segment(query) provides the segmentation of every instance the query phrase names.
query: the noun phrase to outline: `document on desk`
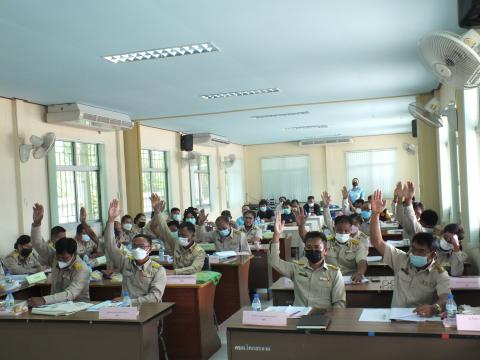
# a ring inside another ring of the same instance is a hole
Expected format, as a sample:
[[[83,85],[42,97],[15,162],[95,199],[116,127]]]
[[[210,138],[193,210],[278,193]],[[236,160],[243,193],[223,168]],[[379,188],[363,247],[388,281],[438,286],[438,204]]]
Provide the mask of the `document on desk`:
[[[270,306],[263,311],[268,312],[278,312],[287,314],[288,319],[289,318],[299,318],[303,316],[307,315],[312,311],[312,307],[308,307],[288,306]]]
[[[408,246],[408,240],[387,240],[386,242],[391,245],[395,247],[399,247]]]
[[[353,282],[350,275],[344,275],[343,277],[344,283],[345,285],[356,284],[358,283],[353,283]],[[362,283],[368,283],[370,280],[366,278],[363,278],[361,282]]]
[[[391,308],[390,311],[390,318],[391,320],[400,321],[419,322],[432,321],[441,321],[441,318],[437,316],[437,317],[426,318],[418,315],[414,312],[415,308]]]
[[[450,277],[450,288],[453,289],[459,289],[476,288],[480,288],[480,277],[476,276],[472,276],[470,277]]]
[[[287,325],[287,314],[278,312],[254,311],[243,311],[242,316],[242,324],[250,325],[269,326],[278,326],[282,327]]]
[[[56,316],[69,315],[80,311],[85,310],[94,305],[90,303],[67,301],[69,302],[65,302],[47,305],[32,309],[32,314],[45,315]]]
[[[390,322],[390,309],[388,308],[369,308],[367,309],[363,309],[359,319],[359,322]]]
[[[480,331],[480,315],[467,315],[457,314],[456,316],[457,330],[464,331]]]
[[[219,252],[215,252],[214,255],[219,257],[222,258],[234,257],[238,255],[237,254],[235,251],[221,251]]]
[[[98,312],[101,308],[108,307],[121,307],[123,303],[119,302],[112,302],[111,300],[107,300],[90,307],[90,308],[87,309],[88,312]]]
[[[382,260],[382,256],[367,256],[367,262],[380,262]]]

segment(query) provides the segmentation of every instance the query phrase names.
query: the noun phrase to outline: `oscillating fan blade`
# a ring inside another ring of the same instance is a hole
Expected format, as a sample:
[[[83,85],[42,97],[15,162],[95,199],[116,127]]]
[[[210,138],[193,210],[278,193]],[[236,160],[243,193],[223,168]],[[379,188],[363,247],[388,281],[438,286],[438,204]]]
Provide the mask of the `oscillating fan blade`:
[[[408,108],[409,112],[413,117],[419,121],[421,121],[432,127],[438,128],[443,126],[443,123],[440,115],[435,113],[431,113],[424,108],[416,105],[416,103],[411,103]]]

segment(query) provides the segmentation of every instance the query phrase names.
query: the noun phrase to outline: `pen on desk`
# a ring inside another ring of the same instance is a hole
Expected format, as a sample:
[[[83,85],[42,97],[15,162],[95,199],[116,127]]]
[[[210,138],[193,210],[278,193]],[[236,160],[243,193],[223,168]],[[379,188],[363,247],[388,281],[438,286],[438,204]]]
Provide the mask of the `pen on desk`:
[[[297,311],[289,315],[289,317],[292,317],[297,314],[301,312],[302,311]]]

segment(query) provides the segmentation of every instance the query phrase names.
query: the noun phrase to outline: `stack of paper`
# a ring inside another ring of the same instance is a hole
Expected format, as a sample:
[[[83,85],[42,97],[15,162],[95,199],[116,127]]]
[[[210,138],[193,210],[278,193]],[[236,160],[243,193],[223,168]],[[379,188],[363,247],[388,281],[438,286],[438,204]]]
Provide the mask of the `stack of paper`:
[[[269,306],[269,307],[264,310],[264,311],[269,312],[278,312],[287,314],[288,319],[289,318],[299,318],[303,316],[307,315],[312,311],[312,307],[307,307],[287,306]]]
[[[367,256],[367,262],[380,262],[382,260],[382,256]]]
[[[110,307],[117,307],[122,306],[122,303],[120,302],[112,302],[111,300],[107,300],[107,301],[102,302],[92,306],[87,309],[87,311],[92,312],[98,312],[101,308]]]
[[[65,302],[54,304],[49,305],[45,305],[41,307],[35,308],[32,309],[32,314],[43,315],[57,316],[68,315],[84,310],[88,309],[89,307],[93,306],[93,304],[81,302],[76,302],[68,301],[70,302]]]
[[[401,247],[410,245],[407,243],[409,243],[408,239],[406,240],[387,240],[386,242],[391,245],[395,247]]]
[[[344,284],[347,285],[353,284],[352,280],[350,275],[345,275],[343,276]],[[368,283],[369,281],[369,279],[365,278],[363,278],[361,282],[362,283]]]
[[[0,289],[5,291],[6,292],[13,290],[21,286],[20,282],[17,280],[13,280],[12,282],[8,283],[7,284],[5,280],[0,280]]]
[[[390,308],[392,309],[384,308],[377,309],[363,309],[362,313],[359,319],[360,322],[389,322],[393,320],[398,321],[422,322],[429,321],[441,321],[441,317],[433,317],[429,318],[421,317],[414,312],[415,308]]]
[[[219,257],[220,258],[224,258],[233,257],[237,256],[237,253],[234,251],[222,251],[218,252],[215,252],[214,255]]]

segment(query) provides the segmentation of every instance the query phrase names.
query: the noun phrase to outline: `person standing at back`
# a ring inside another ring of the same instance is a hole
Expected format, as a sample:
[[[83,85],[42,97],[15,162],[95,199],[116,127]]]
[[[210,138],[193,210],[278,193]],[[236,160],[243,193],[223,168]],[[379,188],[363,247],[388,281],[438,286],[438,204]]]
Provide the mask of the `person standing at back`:
[[[363,199],[365,198],[365,194],[363,189],[359,186],[359,179],[357,178],[353,178],[352,181],[352,187],[349,191],[348,195],[350,200],[352,204],[359,199]]]

